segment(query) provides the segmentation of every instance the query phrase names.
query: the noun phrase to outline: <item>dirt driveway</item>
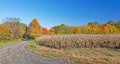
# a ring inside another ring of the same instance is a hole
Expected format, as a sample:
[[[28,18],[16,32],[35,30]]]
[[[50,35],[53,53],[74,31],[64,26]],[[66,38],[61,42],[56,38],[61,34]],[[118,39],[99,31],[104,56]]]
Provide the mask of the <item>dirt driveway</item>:
[[[0,64],[70,64],[65,61],[59,60],[55,60],[48,58],[36,55],[30,52],[25,49],[26,41],[23,41],[23,42],[13,45],[2,48],[0,48]]]

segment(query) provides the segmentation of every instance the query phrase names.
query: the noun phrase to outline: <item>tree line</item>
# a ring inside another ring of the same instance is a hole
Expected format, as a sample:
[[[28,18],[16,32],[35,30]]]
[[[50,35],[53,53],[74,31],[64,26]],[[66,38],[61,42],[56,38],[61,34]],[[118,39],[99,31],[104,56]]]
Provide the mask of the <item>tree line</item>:
[[[96,22],[91,22],[86,25],[80,26],[70,26],[62,24],[57,26],[52,27],[49,31],[50,34],[119,34],[120,32],[120,21],[116,22],[115,22],[111,20],[109,21],[108,22],[104,24],[100,24]]]
[[[39,24],[37,19],[33,19],[31,23],[27,26],[26,24],[22,23],[19,22],[21,21],[20,18],[17,18],[9,17],[7,18],[6,18],[2,21],[4,22],[0,24],[0,42],[3,41],[17,39],[23,39],[24,38],[29,39],[33,39],[39,37],[44,34],[48,34],[49,29],[48,31],[47,28],[41,27],[40,24]]]
[[[20,18],[17,18],[9,17],[5,19],[4,19],[2,24],[0,24],[0,41],[10,40],[23,38],[32,39],[39,37],[42,35],[48,35],[63,34],[119,34],[120,32],[120,21],[116,22],[115,22],[111,20],[104,24],[100,24],[96,22],[91,22],[86,25],[80,26],[71,26],[62,24],[57,26],[55,26],[48,30],[47,28],[41,26],[38,21],[37,19],[33,19],[31,23],[27,26],[26,24],[22,23],[19,22],[21,21]]]

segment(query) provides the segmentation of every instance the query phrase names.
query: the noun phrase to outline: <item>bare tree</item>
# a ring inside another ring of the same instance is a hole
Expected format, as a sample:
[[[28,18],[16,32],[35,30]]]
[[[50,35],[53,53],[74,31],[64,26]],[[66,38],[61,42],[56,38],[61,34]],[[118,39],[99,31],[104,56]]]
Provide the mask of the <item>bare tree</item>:
[[[6,26],[10,27],[12,29],[13,33],[13,38],[11,39],[15,39],[19,34],[18,29],[18,25],[20,21],[20,18],[8,17],[3,20],[4,24],[6,24]]]

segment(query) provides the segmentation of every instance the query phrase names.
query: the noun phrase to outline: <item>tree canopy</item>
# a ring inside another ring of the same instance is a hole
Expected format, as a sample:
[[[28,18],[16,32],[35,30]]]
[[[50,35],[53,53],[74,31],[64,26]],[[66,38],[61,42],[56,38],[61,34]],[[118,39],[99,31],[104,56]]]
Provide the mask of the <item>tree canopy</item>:
[[[41,26],[39,24],[37,19],[33,19],[28,28],[28,34],[30,38],[35,38],[40,37],[40,36],[42,33]]]
[[[114,20],[109,20],[108,22],[104,24],[100,24],[96,21],[94,22],[90,22],[86,25],[80,26],[71,26],[63,24],[62,24],[55,26],[51,27],[53,28],[48,29],[44,27],[42,27],[39,23],[37,19],[33,19],[32,21],[29,25],[28,27],[26,24],[22,23],[20,23],[21,19],[20,18],[8,17],[4,19],[3,22],[5,23],[1,24],[0,25],[0,41],[9,40],[17,39],[22,38],[34,38],[32,39],[39,37],[43,35],[50,35],[61,34],[59,35],[66,34],[120,34],[120,21],[116,22],[112,21]]]

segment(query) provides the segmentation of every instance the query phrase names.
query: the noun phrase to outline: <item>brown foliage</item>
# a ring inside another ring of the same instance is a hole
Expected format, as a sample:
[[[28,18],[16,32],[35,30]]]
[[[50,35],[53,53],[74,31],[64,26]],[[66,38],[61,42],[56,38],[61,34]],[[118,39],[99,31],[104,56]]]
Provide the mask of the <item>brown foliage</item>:
[[[119,48],[120,46],[120,35],[94,35],[83,34],[79,35],[57,35],[47,36],[43,36],[37,39],[36,40],[39,45],[42,45],[47,46],[53,48],[59,48],[57,49],[62,48],[94,48],[99,47],[114,48]]]

